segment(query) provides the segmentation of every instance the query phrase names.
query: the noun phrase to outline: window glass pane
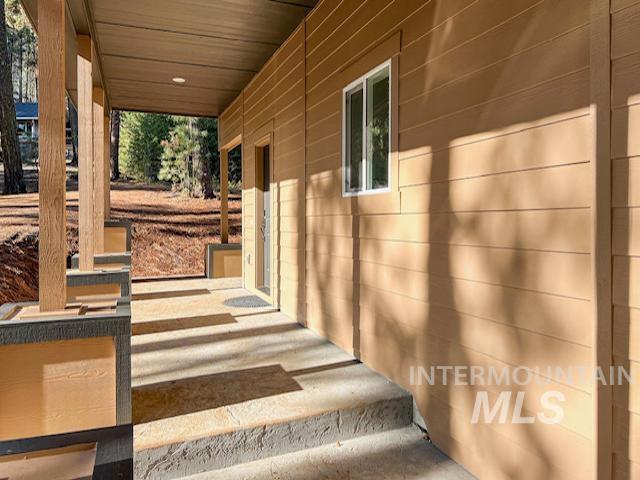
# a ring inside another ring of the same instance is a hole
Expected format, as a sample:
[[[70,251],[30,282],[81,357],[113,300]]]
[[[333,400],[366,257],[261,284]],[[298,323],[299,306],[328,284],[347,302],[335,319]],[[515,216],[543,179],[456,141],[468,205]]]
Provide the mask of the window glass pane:
[[[388,183],[389,127],[389,68],[385,68],[367,79],[367,178],[367,189],[388,188]]]
[[[363,134],[363,91],[362,86],[359,86],[346,94],[346,150],[347,160],[346,164],[347,170],[345,177],[346,186],[346,191],[358,191],[362,189],[362,184]]]

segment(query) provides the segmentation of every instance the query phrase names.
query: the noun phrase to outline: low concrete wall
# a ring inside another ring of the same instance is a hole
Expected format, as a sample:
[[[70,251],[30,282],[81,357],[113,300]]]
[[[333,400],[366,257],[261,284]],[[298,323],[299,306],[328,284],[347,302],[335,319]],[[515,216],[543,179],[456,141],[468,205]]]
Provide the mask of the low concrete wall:
[[[100,296],[108,296],[121,299],[124,302],[130,302],[131,294],[131,277],[129,268],[114,271],[104,270],[87,271],[73,270],[67,270],[67,301],[70,302],[82,301],[85,297]]]
[[[99,267],[101,266],[116,267],[131,267],[131,252],[126,252],[124,253],[110,253],[96,254],[94,257],[94,264]],[[76,270],[79,266],[79,254],[76,254],[71,257],[71,268]]]
[[[205,276],[209,278],[242,277],[242,244],[207,244],[205,251]]]
[[[132,229],[131,222],[127,220],[109,220],[104,222],[104,245],[105,253],[120,253],[131,252],[132,244]]]
[[[0,403],[3,407],[3,421],[0,427],[0,463],[6,455],[23,454],[84,443],[96,443],[97,451],[93,478],[133,478],[133,432],[131,416],[131,315],[130,304],[119,302],[113,309],[94,306],[95,310],[89,314],[71,315],[60,313],[27,318],[7,317],[17,310],[37,306],[33,303],[7,304],[0,307],[0,357],[4,360],[0,373]],[[42,472],[42,479],[52,472]]]

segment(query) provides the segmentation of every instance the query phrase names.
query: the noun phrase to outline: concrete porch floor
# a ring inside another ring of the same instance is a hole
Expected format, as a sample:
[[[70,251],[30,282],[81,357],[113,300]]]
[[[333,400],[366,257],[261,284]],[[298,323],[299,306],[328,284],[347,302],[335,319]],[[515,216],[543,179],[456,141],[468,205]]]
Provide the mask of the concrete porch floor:
[[[299,462],[296,452],[307,451],[325,465],[324,456],[338,457],[367,447],[352,443],[350,448],[332,453],[330,447],[354,438],[394,431],[396,436],[380,435],[375,445],[392,450],[399,468],[413,463],[420,475],[403,475],[396,478],[472,478],[463,470],[423,439],[420,432],[411,426],[412,406],[410,395],[320,336],[302,327],[270,306],[241,306],[252,294],[241,288],[239,279],[185,279],[134,283],[132,311],[132,370],[135,467],[136,478],[176,478],[216,470],[224,478],[254,478],[252,473],[235,472],[234,468],[260,468],[259,461],[285,461],[279,467],[280,473],[285,472],[289,462]],[[358,468],[346,457],[339,464],[352,473]],[[379,476],[367,468],[365,478],[393,478],[386,474]],[[321,478],[349,478],[336,471],[335,475]],[[422,461],[416,462],[420,448],[425,453]],[[445,477],[434,476],[436,472],[447,473]]]

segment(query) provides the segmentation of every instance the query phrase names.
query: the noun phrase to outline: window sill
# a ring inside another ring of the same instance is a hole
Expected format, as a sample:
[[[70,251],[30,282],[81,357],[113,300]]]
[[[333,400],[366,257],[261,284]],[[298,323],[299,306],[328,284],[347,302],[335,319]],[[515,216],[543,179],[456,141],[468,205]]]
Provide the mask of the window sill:
[[[385,188],[383,189],[376,189],[360,191],[352,191],[354,192],[347,191],[343,191],[342,196],[346,198],[349,197],[361,197],[377,195],[389,193],[391,192],[391,188]]]

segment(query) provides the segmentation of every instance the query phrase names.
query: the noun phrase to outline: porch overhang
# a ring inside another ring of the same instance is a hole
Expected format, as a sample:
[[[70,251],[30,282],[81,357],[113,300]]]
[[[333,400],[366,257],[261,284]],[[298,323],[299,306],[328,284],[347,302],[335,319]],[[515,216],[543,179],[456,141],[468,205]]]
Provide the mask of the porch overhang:
[[[318,0],[188,0],[177,5],[173,0],[66,0],[67,11],[66,34],[66,89],[74,104],[77,98],[76,35],[86,35],[92,37],[97,56],[93,71],[93,85],[103,87],[106,93],[108,109],[114,109],[203,116],[218,116],[233,100],[254,75],[314,6]],[[38,24],[37,0],[21,0],[34,27]],[[175,83],[173,78],[184,79],[184,83]]]

